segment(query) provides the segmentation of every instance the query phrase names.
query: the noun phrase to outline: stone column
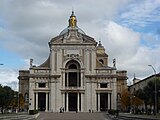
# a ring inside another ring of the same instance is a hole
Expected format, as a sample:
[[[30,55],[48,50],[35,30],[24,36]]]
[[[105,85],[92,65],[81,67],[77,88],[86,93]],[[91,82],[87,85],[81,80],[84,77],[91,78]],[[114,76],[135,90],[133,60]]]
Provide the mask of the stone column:
[[[83,86],[83,72],[79,72],[81,73],[80,81],[81,79],[81,86],[79,87],[83,88],[84,84]]]
[[[81,93],[81,112],[84,112],[84,93]]]
[[[90,96],[91,94],[90,100],[91,104],[90,105],[90,109],[93,110],[93,98],[92,87],[93,83],[91,81],[90,86]]]
[[[98,111],[100,111],[100,93],[98,93]]]
[[[65,87],[65,78],[66,80],[65,76],[65,72],[62,72],[63,80],[63,86],[62,84],[63,88],[62,86],[63,90]]]
[[[85,50],[86,54],[85,57],[86,55],[86,72],[89,73],[89,69],[90,65],[89,67],[90,63],[89,54],[89,50],[87,49]]]
[[[65,105],[65,93],[62,93],[62,106],[64,109]]]
[[[55,88],[54,93],[54,100],[55,112],[57,111],[57,103],[60,101],[57,101],[57,81],[55,80],[54,84]],[[59,107],[58,110],[59,112]]]
[[[108,111],[110,108],[110,101],[111,103],[110,98],[110,93],[108,93]]]
[[[51,48],[50,53],[51,51],[51,57],[50,64],[52,69],[50,70],[52,70],[51,73],[52,75],[55,71],[55,63],[54,65],[55,61],[55,58],[54,60],[55,56],[55,50]]]
[[[35,106],[35,98],[36,96],[34,92],[31,99],[30,97],[30,110],[32,110],[36,109]]]
[[[55,95],[55,92],[54,94],[55,90],[55,85],[52,80],[51,85],[50,98],[50,106],[51,112],[55,112],[55,103],[54,105],[55,101],[55,97],[54,99]]]
[[[116,109],[117,107],[117,100],[116,102],[117,98],[117,83],[116,78],[113,78],[112,81],[112,87],[111,100],[111,104],[112,102],[111,107],[112,109]]]
[[[38,93],[36,93],[36,110],[38,110]],[[33,102],[34,102],[34,101],[33,100]]]
[[[47,113],[48,109],[48,93],[46,91],[46,108],[45,110]]]
[[[69,86],[68,81],[68,71],[65,79],[66,79],[66,85],[67,83],[66,87],[68,88],[68,84]]]
[[[66,112],[68,112],[68,93],[66,93]]]
[[[34,78],[30,78],[29,89],[30,87],[29,91],[30,95],[29,93],[29,110],[34,110],[35,108],[35,92],[33,90],[35,87],[35,83],[33,79]]]
[[[51,107],[51,96],[50,92],[48,93],[49,99],[49,111],[52,112]]]
[[[91,99],[92,101],[91,94],[90,83],[86,83],[86,95],[85,93],[86,99],[85,97],[86,101],[85,108],[88,112],[89,109],[91,109]]]

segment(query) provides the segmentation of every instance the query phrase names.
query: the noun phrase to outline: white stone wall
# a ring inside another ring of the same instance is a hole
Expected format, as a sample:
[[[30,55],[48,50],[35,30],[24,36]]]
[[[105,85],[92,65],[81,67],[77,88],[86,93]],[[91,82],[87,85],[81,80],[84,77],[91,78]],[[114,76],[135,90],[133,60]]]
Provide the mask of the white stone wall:
[[[29,109],[32,110],[34,109],[34,94],[33,89],[35,86],[34,80],[31,78],[29,81]]]
[[[65,91],[66,87],[65,86],[65,66],[67,62],[73,59],[77,61],[80,65],[81,70],[81,85],[80,89],[82,90],[83,88],[84,92],[85,93],[81,93],[81,111],[84,112],[88,112],[89,109],[95,111],[97,111],[97,90],[99,90],[98,94],[100,95],[101,90],[102,90],[99,85],[97,88],[97,84],[101,85],[100,84],[96,82],[98,81],[95,76],[90,78],[84,76],[87,75],[116,75],[116,70],[95,70],[96,66],[96,46],[93,44],[77,44],[72,45],[72,42],[75,42],[76,44],[76,38],[72,38],[73,40],[70,44],[67,40],[67,37],[66,36],[64,42],[66,43],[65,45],[61,44],[52,44],[50,47],[50,52],[51,50],[50,57],[50,62],[51,72],[44,73],[42,74],[47,74],[53,76],[60,76],[58,77],[51,77],[51,78],[44,81],[48,81],[48,88],[44,89],[44,91],[48,90],[49,96],[49,111],[55,112],[59,112],[60,107],[64,107],[65,105],[65,92],[66,92],[68,96],[68,92],[67,90]],[[112,103],[111,106],[112,109],[116,109],[117,89],[117,82],[116,78],[109,79],[106,77],[105,79],[103,78],[104,83],[108,82],[109,84],[108,88],[106,88],[105,93],[111,93],[111,100],[107,100]],[[31,106],[30,104],[30,109],[34,109],[34,97],[35,99],[34,93],[38,93],[33,90],[36,88],[35,83],[36,81],[34,79],[30,78],[30,82],[29,87],[30,87],[29,92],[29,98],[33,99],[31,101],[30,99]],[[66,56],[71,54],[75,54],[74,55],[78,54],[78,57],[72,58],[72,56]],[[29,73],[37,75],[39,73],[34,73],[34,70],[31,69]],[[98,110],[100,110],[100,104],[99,102],[98,105]],[[36,82],[41,81],[42,80],[36,80],[38,81]],[[78,89],[76,93],[79,93]],[[98,99],[100,103],[100,97]],[[110,106],[110,103],[108,103],[108,106]],[[103,80],[100,80],[101,83],[102,81]],[[68,97],[66,100],[68,101]],[[79,42],[78,39],[77,42]],[[44,78],[41,79],[44,80]],[[81,41],[82,43],[82,38]]]

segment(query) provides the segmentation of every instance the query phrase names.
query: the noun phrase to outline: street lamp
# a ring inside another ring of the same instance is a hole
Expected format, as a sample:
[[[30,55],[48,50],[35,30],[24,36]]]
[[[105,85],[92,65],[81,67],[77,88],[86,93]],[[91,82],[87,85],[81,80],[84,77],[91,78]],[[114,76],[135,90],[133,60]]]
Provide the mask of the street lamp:
[[[147,65],[153,69],[155,76],[153,77],[155,77],[154,81],[155,85],[155,108],[154,106],[155,112],[154,110],[156,116],[157,111],[157,90],[156,85],[157,87],[156,82],[156,71],[152,65]]]
[[[0,64],[0,65],[4,65],[5,64]]]

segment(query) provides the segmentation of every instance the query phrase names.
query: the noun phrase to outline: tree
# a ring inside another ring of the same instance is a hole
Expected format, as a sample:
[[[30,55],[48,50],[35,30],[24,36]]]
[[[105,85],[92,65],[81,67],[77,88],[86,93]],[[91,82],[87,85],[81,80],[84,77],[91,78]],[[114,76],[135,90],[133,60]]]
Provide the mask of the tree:
[[[140,99],[144,101],[145,106],[146,106],[148,101],[147,96],[145,93],[146,92],[142,89],[140,89],[136,91],[135,94],[136,96],[140,98]]]
[[[139,97],[135,96],[133,97],[132,98],[132,105],[136,106],[137,107],[143,105],[144,101],[143,103],[143,99],[142,101]]]
[[[137,96],[144,101],[145,105],[145,106],[150,105],[154,105],[155,99],[155,81],[153,80],[154,81],[150,81],[146,84],[148,85],[146,86],[142,89],[137,90],[136,92],[136,96]],[[157,100],[158,98],[157,103],[159,109],[160,107],[159,100],[160,102],[158,95],[159,94],[158,91],[160,91],[160,81],[158,78],[156,81],[156,85],[157,91],[156,89],[157,93]]]
[[[19,107],[22,108],[24,107],[25,102],[24,98],[22,94],[19,94]]]
[[[6,108],[10,107],[12,100],[14,97],[15,90],[14,92],[10,87],[6,86],[2,87],[4,86],[0,85],[0,107],[2,108],[1,111],[3,114],[3,109]]]
[[[126,90],[128,89],[124,90],[121,96],[121,107],[125,110],[127,110],[130,104],[130,95],[128,90]]]

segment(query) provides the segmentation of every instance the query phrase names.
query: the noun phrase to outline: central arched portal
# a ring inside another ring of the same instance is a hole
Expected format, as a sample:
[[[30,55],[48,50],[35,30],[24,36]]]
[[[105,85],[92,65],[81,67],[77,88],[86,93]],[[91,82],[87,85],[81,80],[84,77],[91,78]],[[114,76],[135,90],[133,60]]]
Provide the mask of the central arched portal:
[[[80,98],[81,100],[80,95],[78,90],[76,93],[76,89],[80,87],[81,87],[81,78],[80,65],[77,61],[73,60],[69,61],[66,65],[65,76],[65,87],[67,87],[70,92],[66,94],[69,94],[66,96],[68,100],[66,104],[68,104],[67,107],[68,105],[68,110],[71,111],[75,111],[80,110],[80,107],[79,107],[81,103],[79,102],[81,101]],[[74,90],[72,93],[73,88]]]

